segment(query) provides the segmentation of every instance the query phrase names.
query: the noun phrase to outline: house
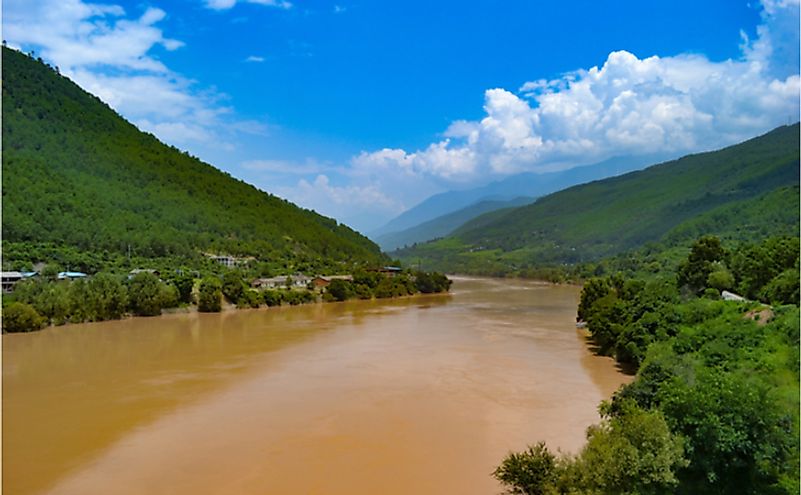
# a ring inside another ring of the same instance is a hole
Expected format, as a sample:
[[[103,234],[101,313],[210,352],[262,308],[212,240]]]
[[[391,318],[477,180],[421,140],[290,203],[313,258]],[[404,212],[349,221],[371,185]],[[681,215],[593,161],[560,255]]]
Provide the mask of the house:
[[[128,278],[129,280],[136,276],[138,274],[144,272],[150,273],[156,276],[156,277],[160,277],[160,273],[158,270],[154,269],[134,269],[129,272]]]
[[[367,271],[377,272],[385,275],[386,276],[392,277],[402,272],[402,268],[393,266],[383,266],[385,267],[371,269]]]
[[[743,297],[734,293],[724,290],[721,294],[722,299],[728,301],[736,301],[740,302],[745,301],[747,300]]]
[[[300,274],[295,275],[274,277],[268,278],[261,278],[254,280],[251,284],[251,288],[262,289],[287,288],[306,288],[313,278]]]
[[[215,256],[211,256],[211,259],[216,262],[221,264],[226,267],[231,268],[236,265],[236,258],[226,255],[219,255]]]
[[[23,273],[16,271],[4,271],[0,273],[0,280],[2,284],[2,291],[8,293],[12,292],[15,284],[24,278]]]
[[[88,277],[88,275],[84,273],[80,272],[65,271],[63,272],[59,272],[57,276],[58,280],[71,280],[82,279]]]
[[[328,286],[332,280],[339,279],[343,280],[352,281],[353,279],[352,275],[334,275],[330,276],[318,276],[312,279],[311,282],[314,288],[317,289],[323,288]]]

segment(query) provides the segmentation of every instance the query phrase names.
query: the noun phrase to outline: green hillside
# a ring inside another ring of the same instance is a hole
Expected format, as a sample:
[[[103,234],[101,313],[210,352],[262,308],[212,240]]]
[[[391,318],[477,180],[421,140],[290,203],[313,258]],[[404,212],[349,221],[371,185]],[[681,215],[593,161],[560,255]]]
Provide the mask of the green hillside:
[[[507,201],[497,200],[488,200],[480,201],[451,213],[440,216],[434,219],[402,231],[389,233],[376,237],[375,241],[386,251],[394,250],[400,247],[441,237],[448,235],[454,230],[472,219],[484,214],[504,209],[518,207],[533,202],[534,198],[526,197],[521,197]]]
[[[635,172],[570,188],[539,199],[533,204],[476,218],[454,231],[450,237],[396,252],[398,257],[443,270],[482,273],[519,271],[530,267],[582,263],[614,255],[657,242],[669,247],[688,243],[700,234],[716,234],[725,241],[752,240],[772,235],[797,235],[799,223],[799,124],[778,128],[760,137],[717,151],[692,155]]]
[[[96,98],[43,63],[5,46],[2,51],[2,142],[3,246],[6,267],[34,251],[62,258],[67,253],[89,253],[95,265],[128,251],[140,258],[165,258],[200,259],[200,252],[215,252],[252,257],[288,268],[330,266],[345,263],[378,263],[384,260],[377,245],[346,226],[261,191],[137,129]]]

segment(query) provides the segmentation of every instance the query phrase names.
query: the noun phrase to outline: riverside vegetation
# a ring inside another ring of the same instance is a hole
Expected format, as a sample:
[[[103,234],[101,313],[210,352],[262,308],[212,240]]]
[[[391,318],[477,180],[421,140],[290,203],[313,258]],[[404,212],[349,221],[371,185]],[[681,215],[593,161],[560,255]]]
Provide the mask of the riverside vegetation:
[[[638,370],[636,378],[599,407],[603,422],[587,430],[587,445],[576,455],[552,454],[542,442],[506,458],[493,474],[515,494],[562,494],[583,493],[606,494],[797,494],[799,488],[799,238],[778,237],[726,250],[715,236],[698,239],[675,272],[663,271],[642,279],[618,275],[588,280],[582,292],[577,318],[585,321],[598,351]],[[720,290],[735,290],[757,300],[721,301]]]
[[[177,272],[163,280],[149,272],[141,272],[130,278],[110,273],[99,273],[86,280],[57,280],[52,270],[46,270],[42,276],[16,284],[14,292],[3,297],[3,332],[25,332],[37,330],[48,324],[58,325],[118,319],[130,314],[137,316],[152,316],[161,314],[162,310],[195,304],[200,312],[220,312],[224,300],[240,308],[256,308],[263,306],[295,305],[323,301],[342,301],[353,298],[365,299],[398,297],[420,293],[448,292],[452,282],[442,274],[407,270],[390,277],[377,272],[357,271],[351,280],[334,279],[321,295],[311,288],[253,290],[246,282],[240,271],[228,270],[221,277],[210,275],[200,278]]]

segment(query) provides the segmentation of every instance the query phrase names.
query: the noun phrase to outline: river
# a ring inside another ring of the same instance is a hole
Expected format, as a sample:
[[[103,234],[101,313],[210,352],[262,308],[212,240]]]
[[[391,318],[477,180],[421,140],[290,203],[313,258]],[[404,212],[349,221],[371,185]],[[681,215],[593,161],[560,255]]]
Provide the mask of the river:
[[[497,494],[500,486],[489,475],[507,452],[544,439],[551,448],[575,452],[584,443],[584,428],[598,421],[597,404],[630,378],[618,372],[612,360],[592,355],[574,321],[579,290],[571,286],[555,286],[528,281],[458,278],[450,295],[419,296],[389,301],[359,301],[206,314],[189,313],[51,328],[36,333],[3,335],[3,490],[9,494],[379,494]]]

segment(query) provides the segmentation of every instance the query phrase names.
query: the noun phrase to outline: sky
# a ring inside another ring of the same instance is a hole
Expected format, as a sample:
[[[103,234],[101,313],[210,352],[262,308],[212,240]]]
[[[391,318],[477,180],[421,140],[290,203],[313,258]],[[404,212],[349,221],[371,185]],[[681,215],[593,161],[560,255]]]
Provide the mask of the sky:
[[[552,2],[502,1],[111,0],[94,3],[82,0],[2,0],[2,35],[9,45],[40,56],[144,130],[261,189],[369,232],[435,193],[478,186],[521,172],[546,172],[599,162],[612,157],[658,153],[675,156],[727,146],[799,119],[799,0],[644,1],[630,0]]]

